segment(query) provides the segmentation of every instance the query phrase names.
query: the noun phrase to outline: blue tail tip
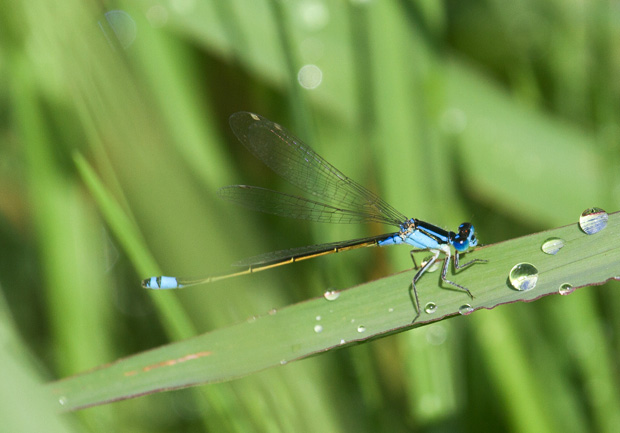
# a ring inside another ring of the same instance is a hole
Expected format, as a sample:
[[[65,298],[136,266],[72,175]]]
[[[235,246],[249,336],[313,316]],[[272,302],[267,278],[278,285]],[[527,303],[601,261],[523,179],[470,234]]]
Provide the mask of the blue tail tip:
[[[143,288],[159,290],[157,289],[174,289],[179,287],[176,277],[158,276],[159,277],[151,277],[147,279],[142,280],[141,284]]]

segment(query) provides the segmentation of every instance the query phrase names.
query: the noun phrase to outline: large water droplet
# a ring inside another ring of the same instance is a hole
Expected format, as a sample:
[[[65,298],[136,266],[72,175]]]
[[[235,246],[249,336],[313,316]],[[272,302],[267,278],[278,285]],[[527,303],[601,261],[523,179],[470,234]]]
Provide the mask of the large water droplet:
[[[329,301],[332,301],[337,300],[341,293],[335,290],[332,290],[324,292],[324,298]]]
[[[361,325],[359,325],[357,329],[357,332],[361,333],[365,332],[366,329],[365,326]]]
[[[538,271],[536,267],[529,263],[519,263],[512,268],[509,275],[509,281],[513,288],[520,291],[525,291],[533,289],[536,285],[538,277]]]
[[[319,333],[323,331],[323,327],[320,325],[315,325],[314,328],[315,333]]]
[[[571,284],[567,283],[563,283],[559,288],[559,291],[558,291],[560,295],[568,295],[572,293],[575,289]]]
[[[425,306],[425,308],[424,309],[427,314],[433,314],[437,309],[437,305],[433,302],[428,302]]]
[[[546,239],[541,248],[546,254],[555,255],[565,244],[564,240],[556,237],[553,237]]]
[[[471,314],[474,310],[472,306],[468,304],[465,304],[460,307],[459,308],[459,313],[462,315],[467,315]]]
[[[608,220],[608,215],[602,208],[594,208],[586,209],[581,215],[579,219],[579,225],[583,232],[589,235],[594,234],[602,230],[606,227]]]

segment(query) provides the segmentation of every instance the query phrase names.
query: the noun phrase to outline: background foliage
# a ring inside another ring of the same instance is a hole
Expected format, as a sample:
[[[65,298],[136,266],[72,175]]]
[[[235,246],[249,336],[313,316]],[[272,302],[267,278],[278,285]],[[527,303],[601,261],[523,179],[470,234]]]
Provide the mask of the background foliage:
[[[230,133],[226,118],[234,111],[252,110],[286,126],[348,175],[377,191],[404,213],[453,229],[463,220],[473,221],[484,244],[575,221],[584,208],[596,206],[618,211],[620,196],[618,137],[619,7],[616,2],[376,1],[199,1],[103,3],[33,1],[3,8],[0,51],[0,162],[0,263],[3,385],[0,393],[2,418],[11,431],[432,431],[612,431],[619,423],[615,397],[619,329],[617,283],[525,304],[505,306],[294,363],[231,382],[155,395],[60,416],[33,384],[64,377],[164,343],[236,323],[257,314],[410,267],[409,254],[399,248],[353,252],[206,287],[174,293],[152,293],[139,289],[139,279],[161,272],[177,275],[219,272],[236,259],[274,249],[380,233],[385,227],[332,227],[286,221],[233,208],[217,199],[215,192],[222,184],[247,183],[287,190],[287,186],[255,161]],[[141,234],[139,240],[117,230],[93,197],[74,161],[83,157],[90,163]],[[321,85],[309,91],[298,84],[299,70],[311,63],[323,71]]]

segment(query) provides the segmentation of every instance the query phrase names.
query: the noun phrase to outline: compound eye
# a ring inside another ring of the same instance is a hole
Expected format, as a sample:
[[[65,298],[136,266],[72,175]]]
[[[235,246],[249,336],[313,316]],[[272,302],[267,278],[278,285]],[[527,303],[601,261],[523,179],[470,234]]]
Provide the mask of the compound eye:
[[[457,240],[456,238],[452,243],[455,249],[459,252],[465,252],[469,247],[469,240],[466,238],[460,238],[460,236]]]

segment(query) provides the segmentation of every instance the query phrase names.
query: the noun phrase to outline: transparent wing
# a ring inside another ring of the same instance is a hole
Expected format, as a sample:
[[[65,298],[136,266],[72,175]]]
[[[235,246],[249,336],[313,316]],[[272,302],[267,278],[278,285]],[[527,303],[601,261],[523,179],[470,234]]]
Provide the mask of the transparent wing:
[[[316,201],[306,200],[307,207],[310,203],[323,206],[324,210],[328,208],[337,209],[339,213],[359,216],[343,222],[378,221],[397,226],[408,218],[375,194],[346,176],[320,156],[307,145],[279,125],[253,113],[239,112],[230,116],[230,125],[235,135],[248,149],[253,154],[276,173],[292,184],[311,194]],[[265,212],[266,205],[259,204],[259,195],[268,196],[271,206],[280,200],[284,201],[283,207],[291,206],[293,202],[290,195],[270,193],[259,193],[257,189],[247,191],[244,187],[231,194],[227,193],[222,197],[240,204],[241,196],[246,196],[251,202],[243,205]],[[295,217],[319,221],[316,217]],[[309,215],[315,215],[317,211],[313,210]]]
[[[392,220],[386,220],[383,216],[358,210],[344,209],[328,204],[297,196],[255,186],[238,185],[220,188],[217,193],[221,198],[238,205],[262,212],[285,217],[325,223],[358,223],[375,221],[392,224]]]

